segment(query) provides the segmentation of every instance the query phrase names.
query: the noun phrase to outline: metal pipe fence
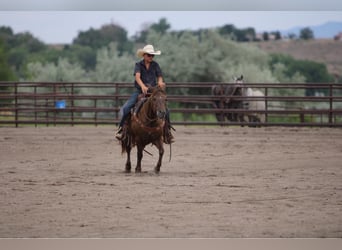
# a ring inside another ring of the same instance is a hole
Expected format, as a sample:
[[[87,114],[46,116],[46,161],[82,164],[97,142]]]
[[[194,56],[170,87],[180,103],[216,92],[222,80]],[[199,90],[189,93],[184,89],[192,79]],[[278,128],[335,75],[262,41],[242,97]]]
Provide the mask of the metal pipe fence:
[[[223,95],[213,96],[210,91],[213,85],[225,86],[233,83],[212,83],[192,82],[190,83],[167,83],[168,104],[173,124],[186,125],[215,125],[270,126],[311,126],[342,127],[342,84],[312,83],[299,84],[261,83],[245,83],[243,87],[261,91],[265,96],[231,96]],[[0,82],[0,126],[13,126],[17,127],[25,125],[42,126],[73,125],[85,124],[98,125],[109,124],[114,125],[118,123],[120,118],[120,109],[133,90],[133,83],[59,82]],[[231,109],[215,107],[214,102],[225,102],[229,98],[251,104],[262,103],[263,108],[237,108]],[[217,121],[216,115],[224,116],[228,114],[241,114],[247,118],[243,121]],[[265,119],[260,122],[247,120],[252,116],[264,116]],[[307,95],[311,92],[315,95]]]

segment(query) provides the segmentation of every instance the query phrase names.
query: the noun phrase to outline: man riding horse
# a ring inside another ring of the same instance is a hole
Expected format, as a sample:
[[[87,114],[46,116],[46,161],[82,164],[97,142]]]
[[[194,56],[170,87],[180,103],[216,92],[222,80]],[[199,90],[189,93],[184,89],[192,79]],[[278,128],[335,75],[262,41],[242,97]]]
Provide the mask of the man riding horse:
[[[163,77],[161,69],[158,63],[152,59],[155,57],[153,56],[162,54],[160,50],[154,50],[154,47],[151,45],[146,45],[143,49],[138,49],[137,54],[138,57],[143,59],[136,63],[134,68],[135,84],[136,89],[125,104],[123,108],[123,115],[116,133],[116,138],[121,141],[123,137],[123,127],[127,118],[131,111],[137,101],[139,95],[142,94],[146,95],[148,91],[148,85],[153,87],[158,86],[163,89],[165,89],[166,85],[163,80]],[[167,112],[166,117],[166,121],[164,127],[165,134],[164,135],[164,143],[169,144],[173,143],[174,141],[173,135],[171,133],[171,127],[170,123],[169,112]]]

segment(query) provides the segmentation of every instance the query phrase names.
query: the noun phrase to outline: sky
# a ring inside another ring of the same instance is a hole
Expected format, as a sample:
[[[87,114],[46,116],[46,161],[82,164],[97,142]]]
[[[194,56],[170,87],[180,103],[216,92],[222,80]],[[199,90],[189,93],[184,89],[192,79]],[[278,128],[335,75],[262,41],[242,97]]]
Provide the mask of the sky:
[[[232,24],[238,28],[254,27],[257,32],[281,30],[286,30],[298,26],[303,27],[319,25],[331,21],[337,21],[342,22],[342,10],[336,11],[68,11],[50,11],[45,10],[21,11],[14,11],[0,11],[0,26],[10,26],[15,33],[28,31],[43,42],[51,44],[62,43],[71,43],[77,36],[80,31],[85,31],[91,28],[98,29],[103,25],[113,23],[118,25],[126,29],[130,37],[143,29],[146,25],[157,22],[162,18],[166,18],[168,22],[171,26],[171,30],[185,30],[183,29],[195,30],[201,28],[213,28],[222,26],[226,24]]]
[[[194,10],[192,11],[205,10],[209,11],[216,10],[229,10],[233,11],[246,10],[286,10],[311,11],[342,10],[342,4],[341,0],[288,0],[284,1],[264,0],[195,0],[174,0],[170,1],[166,0],[163,1],[159,0],[126,0],[122,1],[106,0],[21,0],[0,0],[0,9],[3,10],[83,10],[91,10],[95,11],[100,10],[138,11],[159,10],[187,11]]]

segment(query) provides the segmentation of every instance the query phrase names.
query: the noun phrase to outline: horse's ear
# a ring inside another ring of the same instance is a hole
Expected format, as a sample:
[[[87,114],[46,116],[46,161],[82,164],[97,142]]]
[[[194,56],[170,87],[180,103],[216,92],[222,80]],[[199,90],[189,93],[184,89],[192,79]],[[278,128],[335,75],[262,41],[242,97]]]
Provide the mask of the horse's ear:
[[[240,78],[240,80],[243,80],[243,75],[241,75]]]

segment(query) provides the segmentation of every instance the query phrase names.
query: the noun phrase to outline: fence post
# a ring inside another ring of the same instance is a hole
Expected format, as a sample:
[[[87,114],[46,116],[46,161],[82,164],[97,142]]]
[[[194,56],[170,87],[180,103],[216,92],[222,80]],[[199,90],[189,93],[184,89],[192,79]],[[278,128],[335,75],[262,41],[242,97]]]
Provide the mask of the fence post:
[[[35,127],[37,127],[37,86],[34,86],[34,105],[35,113],[34,111],[35,115]]]
[[[330,97],[329,100],[330,105],[329,106],[329,123],[331,127],[332,125],[333,121],[332,117],[333,115],[333,88],[331,83],[329,86]]]
[[[116,107],[119,107],[119,98],[118,100],[119,90],[118,83],[116,83],[115,86],[115,101]],[[117,121],[119,118],[119,111],[116,111],[116,115],[115,116],[117,117],[115,117]]]
[[[97,99],[94,100],[94,105],[95,119],[95,126],[97,127],[98,126],[97,119],[97,109],[96,111],[97,105]]]
[[[19,83],[15,82],[15,125],[17,129],[18,126],[18,84]]]
[[[225,100],[226,96],[225,98],[226,93],[223,92],[225,91],[221,92],[220,93],[219,107],[217,107],[221,109],[220,114],[221,121],[224,122],[225,120],[225,111],[224,113],[225,106]],[[223,89],[224,91],[224,85],[222,84],[220,84],[220,89]]]
[[[70,104],[71,102],[71,110],[72,108],[71,112],[72,126],[73,127],[74,125],[74,84],[72,81],[71,88],[71,99]]]
[[[53,99],[54,115],[54,126],[56,126],[56,115],[57,115],[55,106],[56,104],[56,98],[57,90],[56,83],[54,83],[53,86]]]
[[[267,113],[268,109],[268,88],[266,85],[265,90],[265,123],[268,123],[268,111]]]

